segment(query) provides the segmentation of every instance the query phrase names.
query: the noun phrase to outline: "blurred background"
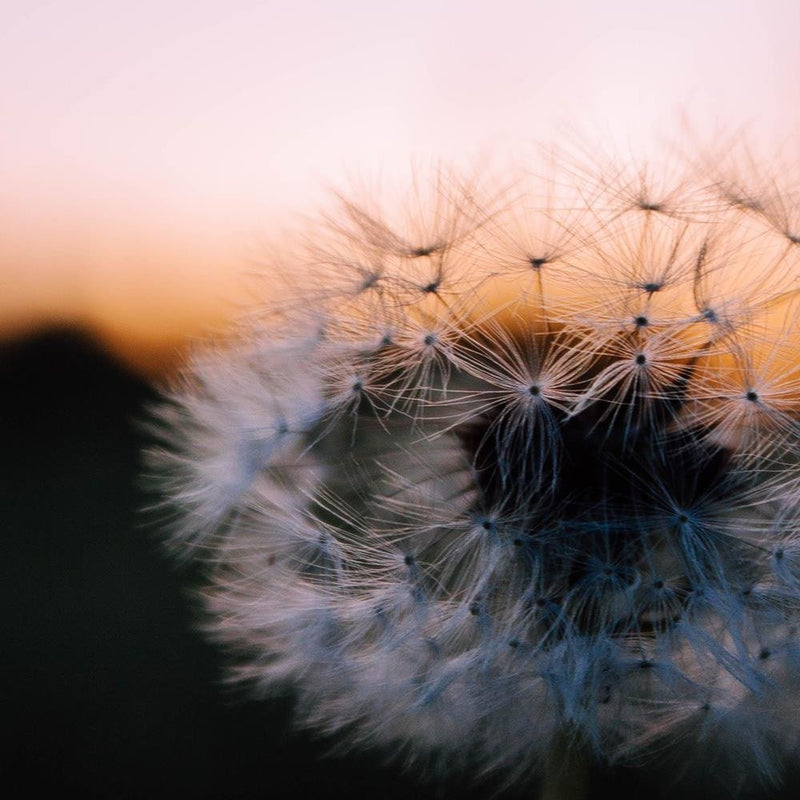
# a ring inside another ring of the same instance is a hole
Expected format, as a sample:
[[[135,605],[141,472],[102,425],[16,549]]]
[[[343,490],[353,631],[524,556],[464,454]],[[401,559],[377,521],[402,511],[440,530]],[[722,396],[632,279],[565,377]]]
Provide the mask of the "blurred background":
[[[9,741],[0,756],[3,783],[17,796],[73,788],[94,797],[154,797],[180,793],[193,797],[334,796],[345,791],[385,797],[428,792],[371,757],[323,758],[331,744],[288,732],[288,700],[247,701],[223,686],[224,660],[194,632],[193,574],[174,569],[161,557],[157,534],[138,510],[145,502],[137,479],[143,435],[137,424],[159,385],[174,373],[189,343],[224,326],[259,296],[245,275],[264,270],[270,246],[301,215],[325,207],[330,190],[358,179],[403,176],[411,164],[437,159],[472,165],[482,158],[523,160],[540,144],[573,137],[623,158],[667,145],[707,147],[741,132],[755,152],[798,151],[800,124],[800,4],[794,0],[677,1],[656,5],[630,0],[535,1],[409,0],[401,4],[362,0],[236,1],[0,0],[0,419],[5,434],[0,479],[0,522],[4,720]],[[596,777],[596,790],[633,796],[647,779],[618,773]]]

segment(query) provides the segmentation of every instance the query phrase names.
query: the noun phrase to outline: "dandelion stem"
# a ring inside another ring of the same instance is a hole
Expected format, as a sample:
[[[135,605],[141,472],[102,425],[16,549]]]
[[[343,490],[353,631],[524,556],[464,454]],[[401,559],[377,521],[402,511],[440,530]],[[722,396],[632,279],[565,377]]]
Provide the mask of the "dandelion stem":
[[[582,800],[587,796],[589,759],[584,749],[565,731],[560,736],[556,736],[550,747],[545,764],[544,773],[541,785],[540,800]]]

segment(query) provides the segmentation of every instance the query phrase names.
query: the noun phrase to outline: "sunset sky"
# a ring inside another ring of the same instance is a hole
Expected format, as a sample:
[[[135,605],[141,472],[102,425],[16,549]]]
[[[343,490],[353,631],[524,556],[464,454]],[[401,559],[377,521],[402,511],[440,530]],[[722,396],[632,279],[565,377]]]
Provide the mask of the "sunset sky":
[[[240,278],[266,250],[263,244],[298,212],[307,213],[324,204],[326,187],[344,185],[352,176],[399,175],[414,161],[436,158],[468,163],[483,155],[524,157],[536,143],[554,141],[568,129],[617,152],[639,151],[686,135],[686,123],[702,142],[741,129],[757,148],[792,147],[800,130],[800,4],[795,0],[674,1],[657,5],[634,0],[562,2],[456,0],[394,3],[359,0],[281,2],[29,0],[3,4],[0,50],[0,334],[24,330],[46,321],[77,321],[93,327],[137,363],[231,317],[241,296]]]

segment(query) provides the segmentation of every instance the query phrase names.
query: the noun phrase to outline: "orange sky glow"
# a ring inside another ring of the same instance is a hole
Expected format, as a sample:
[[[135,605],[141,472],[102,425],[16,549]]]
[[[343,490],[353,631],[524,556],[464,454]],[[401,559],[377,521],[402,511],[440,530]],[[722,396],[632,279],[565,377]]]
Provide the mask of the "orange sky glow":
[[[261,245],[290,223],[292,212],[309,213],[324,205],[326,187],[345,185],[350,177],[400,176],[412,161],[436,159],[468,164],[483,156],[524,159],[537,143],[553,141],[566,127],[617,152],[642,152],[685,135],[684,119],[705,143],[720,131],[743,130],[755,147],[797,147],[800,117],[799,4],[794,0],[707,2],[679,0],[656,7],[631,0],[562,2],[450,0],[393,4],[354,0],[299,3],[209,0],[125,3],[95,0],[29,0],[3,10],[0,45],[0,335],[19,333],[48,322],[80,323],[98,332],[134,365],[152,373],[164,367],[187,339],[231,320],[246,295],[241,276],[259,263]]]

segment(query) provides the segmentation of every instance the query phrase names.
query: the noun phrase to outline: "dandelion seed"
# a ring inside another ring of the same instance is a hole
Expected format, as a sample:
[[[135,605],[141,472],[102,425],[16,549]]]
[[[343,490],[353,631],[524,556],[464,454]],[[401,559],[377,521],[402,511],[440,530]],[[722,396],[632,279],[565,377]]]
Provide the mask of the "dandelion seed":
[[[509,786],[581,762],[666,764],[676,777],[712,770],[736,790],[779,779],[800,737],[800,520],[800,301],[795,198],[770,181],[683,171],[661,182],[651,168],[628,171],[608,165],[604,177],[578,171],[541,181],[529,197],[481,196],[477,183],[440,171],[428,189],[417,179],[402,217],[374,204],[344,200],[284,271],[296,284],[281,309],[255,318],[229,346],[197,355],[159,412],[162,443],[149,454],[169,508],[172,549],[205,565],[208,630],[229,650],[239,677],[264,689],[294,687],[300,723],[444,769],[496,775]]]

